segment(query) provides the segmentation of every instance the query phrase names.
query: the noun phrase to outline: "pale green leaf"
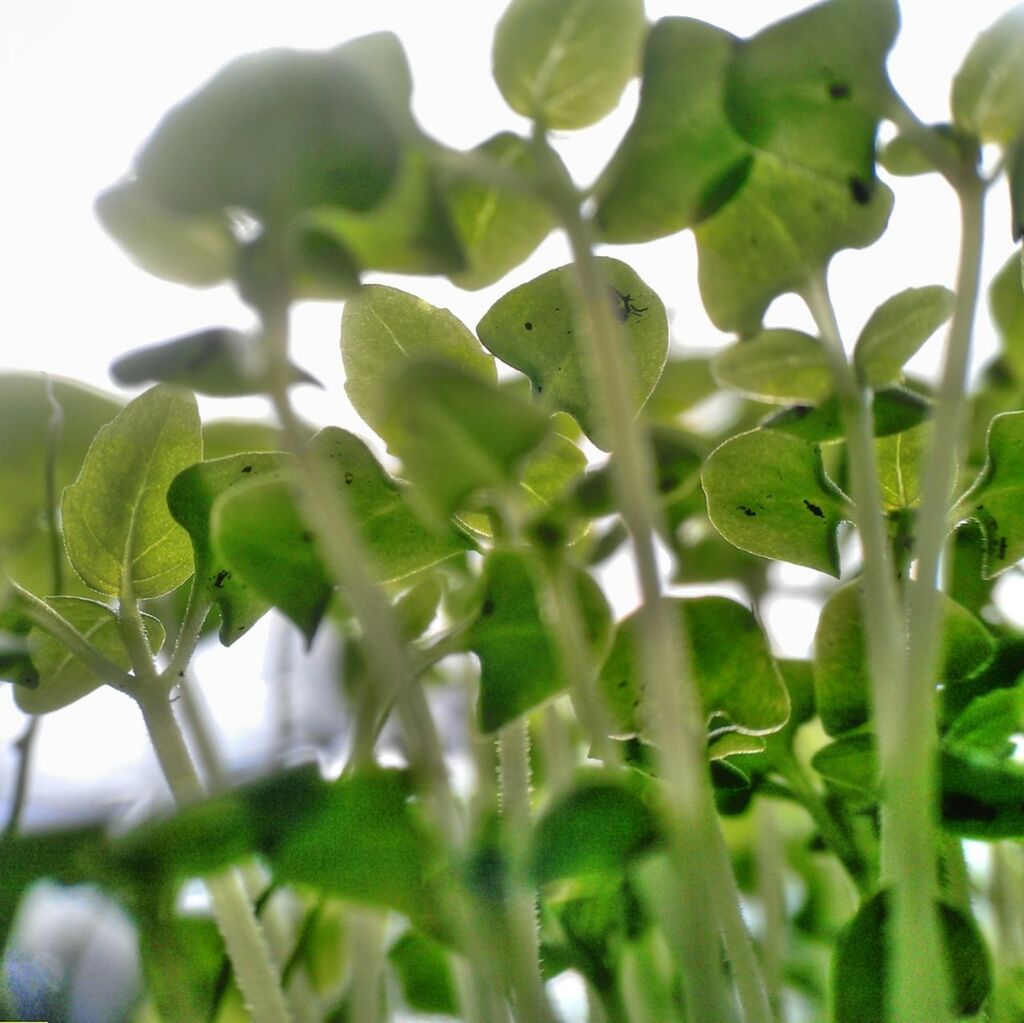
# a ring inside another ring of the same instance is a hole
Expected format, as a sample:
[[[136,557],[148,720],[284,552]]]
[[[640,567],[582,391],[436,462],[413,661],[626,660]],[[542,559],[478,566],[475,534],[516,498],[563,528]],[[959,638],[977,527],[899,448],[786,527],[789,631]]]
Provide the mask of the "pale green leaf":
[[[921,494],[923,460],[932,436],[931,423],[926,423],[910,430],[875,439],[877,469],[883,508],[887,513],[918,507]]]
[[[1014,252],[1001,268],[990,284],[988,296],[992,318],[999,334],[1002,352],[1006,363],[1018,382],[1024,382],[1024,285],[1022,281],[1022,260],[1020,252]]]
[[[771,329],[762,331],[749,339],[739,341],[720,352],[712,362],[712,372],[720,385],[734,389],[756,400],[790,403],[797,402],[819,403],[833,391],[833,382],[825,352],[820,340],[797,330]]]
[[[171,517],[166,504],[166,492],[176,473],[202,459],[201,431],[195,399],[190,393],[161,385],[140,395],[96,434],[76,481],[64,490],[62,505],[64,537],[70,561],[83,580],[96,591],[114,596],[130,594],[138,598],[158,596],[177,587],[193,573],[193,557],[188,535]]]

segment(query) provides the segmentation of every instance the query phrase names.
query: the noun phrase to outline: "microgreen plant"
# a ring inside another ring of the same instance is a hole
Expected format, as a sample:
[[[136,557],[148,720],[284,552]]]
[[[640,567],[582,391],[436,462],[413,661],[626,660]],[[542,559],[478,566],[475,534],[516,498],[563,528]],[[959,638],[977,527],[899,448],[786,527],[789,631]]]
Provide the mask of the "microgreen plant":
[[[533,126],[459,152],[424,134],[411,112],[412,78],[398,37],[379,33],[321,52],[269,51],[237,59],[169,112],[96,207],[104,226],[144,270],[187,286],[232,282],[259,325],[249,333],[214,326],[120,356],[111,370],[120,384],[150,386],[130,400],[34,373],[0,375],[0,673],[33,721],[109,685],[137,704],[177,808],[165,819],[39,833],[22,827],[28,742],[0,849],[0,938],[9,939],[23,895],[40,879],[101,886],[136,923],[145,985],[137,1020],[374,1023],[415,1011],[479,1023],[553,1023],[565,1013],[548,982],[571,970],[584,982],[593,1023],[949,1022],[969,1016],[1010,1023],[1024,1012],[1024,865],[1012,840],[1024,839],[1024,768],[1013,752],[1024,728],[1024,638],[993,597],[997,578],[1024,559],[1024,296],[1018,252],[990,283],[979,274],[986,193],[1009,186],[1013,219],[1007,252],[1024,231],[1024,13],[1013,10],[974,43],[953,82],[948,123],[923,124],[892,87],[885,64],[900,25],[896,0],[827,0],[745,39],[682,15],[647,23],[641,0],[511,0],[493,39],[493,75],[509,107]],[[311,643],[334,640],[350,738],[341,774],[304,764],[230,784],[189,701],[190,665],[208,643],[230,647],[273,608]],[[874,244],[887,229],[893,176],[940,175],[960,205],[959,268],[952,288],[925,281],[866,311],[860,336],[842,337],[827,287],[832,256]],[[665,302],[614,249],[692,230],[706,315],[732,340],[711,358],[673,350]],[[289,312],[303,300],[344,301],[337,368],[366,432],[311,427],[295,412],[291,389],[312,379],[290,356]],[[822,604],[811,658],[777,659],[760,624],[772,560],[811,570]],[[637,74],[640,104],[592,187],[574,183],[558,152],[559,138],[601,121]],[[374,272],[444,276],[469,291],[516,278],[475,326],[403,289],[374,282]],[[277,422],[201,423],[196,395],[267,395]],[[977,305],[986,285],[1002,347],[973,388],[966,379]],[[632,566],[640,603],[616,622],[605,564],[617,552]],[[565,233],[573,259],[527,280],[517,269],[552,230]],[[938,379],[917,380],[904,365],[939,330],[945,338]],[[800,327],[764,325],[770,304],[795,293],[810,316]],[[209,917],[183,916],[178,896],[190,878],[206,884]],[[460,728],[435,723],[440,697],[456,693],[467,712]],[[967,870],[963,840],[989,843],[985,869]],[[401,763],[379,756],[385,728],[399,735]],[[670,587],[730,582],[733,598]],[[453,766],[469,761],[470,787],[453,785]],[[703,415],[714,395],[732,414]]]

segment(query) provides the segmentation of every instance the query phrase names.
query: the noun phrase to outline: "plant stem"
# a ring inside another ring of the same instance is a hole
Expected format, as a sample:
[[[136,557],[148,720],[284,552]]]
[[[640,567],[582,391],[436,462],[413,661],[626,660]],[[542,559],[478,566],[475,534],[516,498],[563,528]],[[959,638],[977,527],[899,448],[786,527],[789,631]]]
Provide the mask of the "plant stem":
[[[44,471],[44,479],[46,503],[46,521],[50,547],[53,594],[62,594],[64,590],[64,557],[61,531],[59,521],[59,496],[57,490],[57,464],[58,449],[63,435],[64,417],[63,410],[54,393],[52,376],[46,375],[46,393],[51,412],[48,424],[47,446]]]
[[[685,646],[663,597],[656,558],[657,510],[652,457],[635,417],[621,334],[593,249],[593,230],[580,211],[580,196],[565,176],[542,131],[537,132],[537,148],[545,192],[570,241],[587,329],[582,330],[597,400],[613,444],[612,477],[616,500],[633,541],[635,563],[643,602],[639,614],[642,680],[652,736],[658,750],[666,823],[683,884],[683,896],[676,908],[688,951],[682,966],[686,972],[690,1019],[717,1019],[726,1000],[718,944],[721,932],[747,1023],[766,1023],[772,1016],[759,967],[742,916],[730,858],[717,821],[706,758],[704,717]]]
[[[14,744],[18,757],[18,762],[8,818],[0,838],[0,845],[3,841],[14,838],[17,834],[26,802],[33,749],[37,737],[41,718],[33,715],[29,719],[24,731]]]
[[[757,877],[764,918],[761,948],[764,973],[770,1001],[776,1014],[780,1013],[784,970],[788,940],[785,895],[785,853],[777,823],[774,804],[768,800],[759,800],[755,807]]]
[[[254,1023],[289,1023],[291,1017],[284,998],[276,968],[271,961],[268,949],[238,870],[232,869],[204,879],[210,895],[217,924],[224,940],[240,988]],[[185,806],[204,798],[205,792],[189,754],[166,694],[152,693],[138,697],[138,702],[158,761],[177,804]]]
[[[205,593],[203,583],[193,575],[186,611],[176,638],[173,652],[161,676],[176,684],[182,676],[191,660],[201,636],[202,629],[211,608],[211,602]]]
[[[383,973],[386,915],[369,909],[355,908],[350,913],[348,919],[351,947],[350,987],[351,993],[351,1023],[380,1023],[382,1016]]]

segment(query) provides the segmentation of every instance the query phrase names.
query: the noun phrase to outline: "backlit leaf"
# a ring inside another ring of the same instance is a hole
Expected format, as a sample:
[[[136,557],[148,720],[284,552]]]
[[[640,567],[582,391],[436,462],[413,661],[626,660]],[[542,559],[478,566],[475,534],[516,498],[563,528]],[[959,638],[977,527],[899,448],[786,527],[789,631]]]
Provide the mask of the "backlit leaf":
[[[939,285],[908,289],[890,298],[875,310],[859,336],[854,353],[854,361],[859,374],[868,385],[875,387],[891,382],[899,377],[903,365],[952,314],[956,296],[948,289]]]
[[[642,0],[512,0],[497,26],[493,51],[493,75],[507,103],[519,114],[538,120],[551,129],[573,129],[585,127],[601,119],[615,107],[626,84],[636,71],[641,43],[646,25]]]
[[[791,710],[788,695],[761,628],[750,610],[731,599],[715,596],[670,601],[689,646],[692,670],[707,720],[718,714],[727,719],[730,728],[753,735],[770,733],[784,726]],[[639,613],[635,612],[618,624],[613,645],[600,674],[599,685],[620,734],[644,733],[644,696],[640,681],[636,647],[640,637]]]
[[[32,629],[28,641],[32,661],[39,674],[39,685],[33,689],[18,688],[15,692],[15,699],[20,709],[27,713],[40,714],[59,709],[76,701],[102,685],[104,681],[55,639],[37,627]],[[113,610],[97,601],[73,597],[51,597],[47,602],[101,653],[120,668],[128,671],[131,667],[131,658],[122,637],[117,616]],[[164,631],[160,621],[144,613],[143,623],[151,651],[157,653],[164,642]]]
[[[1003,265],[991,283],[988,296],[992,317],[999,334],[1004,359],[1018,382],[1024,381],[1024,285],[1021,280],[1024,269],[1020,253],[1016,251]]]
[[[534,385],[534,393],[552,406],[572,414],[591,440],[607,451],[609,444],[607,429],[596,410],[585,337],[579,335],[588,329],[586,314],[581,308],[572,265],[548,272],[508,292],[494,304],[477,326],[477,333],[484,345],[498,358],[527,375]],[[668,326],[664,307],[658,296],[625,263],[606,257],[598,258],[608,289],[608,298],[621,324],[622,341],[631,375],[630,388],[635,409],[640,409],[654,388],[665,362],[668,344]]]
[[[159,596],[177,587],[193,573],[193,557],[188,535],[171,517],[166,504],[166,491],[176,473],[202,459],[201,433],[195,398],[186,392],[161,385],[140,395],[95,435],[76,481],[65,489],[61,503],[65,542],[72,565],[85,582],[99,592],[118,597],[128,586],[136,598]]]
[[[876,439],[875,444],[880,493],[884,510],[890,512],[917,507],[920,501],[923,463],[923,459],[932,435],[930,424],[926,423],[913,429]]]
[[[833,380],[821,341],[802,332],[785,329],[771,329],[762,331],[749,339],[739,341],[720,352],[713,361],[712,371],[719,384],[739,391],[756,400],[791,403],[804,401],[815,404],[828,396],[833,390]]]
[[[825,475],[818,447],[778,430],[761,430],[741,434],[725,442],[709,456],[702,473],[702,482],[707,498],[708,513],[714,527],[733,545],[754,554],[810,567],[834,576],[840,574],[836,533],[840,522],[851,517],[845,497]]]

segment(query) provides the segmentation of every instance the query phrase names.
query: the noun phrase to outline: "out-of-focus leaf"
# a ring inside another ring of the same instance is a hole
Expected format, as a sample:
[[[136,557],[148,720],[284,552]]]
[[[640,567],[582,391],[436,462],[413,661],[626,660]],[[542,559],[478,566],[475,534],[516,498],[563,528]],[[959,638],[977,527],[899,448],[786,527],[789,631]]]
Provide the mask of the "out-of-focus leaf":
[[[720,385],[729,387],[757,400],[786,403],[805,402],[817,404],[833,391],[833,380],[821,341],[802,332],[785,329],[771,329],[762,331],[750,339],[737,342],[720,352],[713,361],[712,372]]]
[[[418,931],[409,929],[389,949],[388,958],[398,978],[406,1005],[417,1012],[455,1017],[459,1014],[457,992],[448,957],[448,953],[444,946]]]
[[[779,411],[764,419],[760,425],[764,428],[780,430],[810,443],[823,443],[842,440],[845,434],[838,398],[832,397],[817,406],[799,405]],[[928,401],[913,391],[900,387],[891,387],[876,392],[872,406],[874,433],[876,437],[883,437],[909,430],[923,422],[931,412]]]
[[[993,320],[1000,337],[1003,359],[1012,372],[1018,383],[1024,382],[1024,285],[1022,281],[1023,267],[1020,252],[1015,252],[1003,265],[992,281],[988,293],[989,305]]]

